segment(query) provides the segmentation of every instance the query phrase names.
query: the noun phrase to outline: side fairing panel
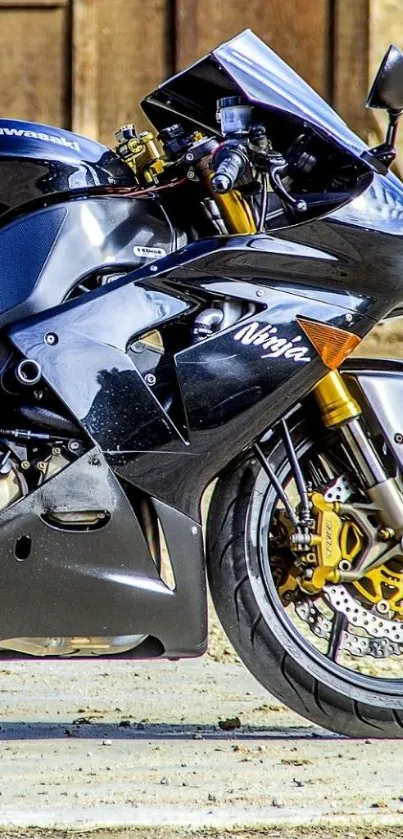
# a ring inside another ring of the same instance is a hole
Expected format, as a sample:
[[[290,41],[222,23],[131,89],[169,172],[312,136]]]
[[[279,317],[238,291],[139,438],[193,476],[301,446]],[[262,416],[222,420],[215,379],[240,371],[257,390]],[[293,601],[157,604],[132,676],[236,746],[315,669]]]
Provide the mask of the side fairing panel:
[[[97,273],[132,270],[145,262],[144,258],[137,255],[143,246],[156,247],[165,255],[175,248],[170,226],[157,202],[145,199],[131,199],[112,196],[106,198],[80,199],[48,207],[17,219],[0,230],[0,325],[58,305],[80,280]]]
[[[233,327],[205,341],[190,347],[177,355],[176,363],[187,414],[191,439],[205,432],[213,432],[226,427],[228,423],[247,413],[286,384],[287,391],[284,395],[283,407],[291,406],[300,392],[301,382],[315,369],[317,375],[319,361],[314,350],[297,321],[297,316],[308,317],[343,328],[345,324],[345,313],[333,306],[322,303],[315,303],[279,290],[261,289],[257,284],[253,291],[261,290],[264,307],[259,313],[238,323]],[[241,299],[242,291],[248,295],[251,289],[238,282],[228,283],[205,283],[211,294],[218,285],[227,296],[231,294]],[[307,370],[316,357],[317,364]]]
[[[370,314],[377,301],[367,293],[346,291],[353,285],[344,279],[346,259],[335,255],[327,246],[304,246],[270,236],[199,242],[117,282],[112,287],[26,324],[16,325],[11,330],[12,339],[23,353],[38,360],[48,381],[101,448],[112,468],[127,481],[187,514],[197,518],[200,496],[206,484],[216,473],[308,391],[326,370],[297,322],[298,314],[363,334],[371,328]],[[250,318],[176,354],[161,370],[162,377],[170,371],[178,381],[187,428],[185,435],[175,425],[135,367],[135,361],[126,354],[127,340],[174,317],[179,329],[180,318],[188,322],[200,308],[231,298],[255,304],[256,311]],[[58,336],[52,347],[43,340],[48,331]],[[269,341],[268,349],[262,350],[262,341]]]
[[[37,280],[43,272],[64,224],[68,210],[64,207],[55,207],[49,212],[28,216],[23,220],[10,225],[0,230],[0,314],[21,304],[30,295]]]
[[[142,288],[130,281],[112,286],[90,297],[85,306],[66,304],[58,315],[37,320],[29,342],[33,353],[37,351],[49,379],[64,380],[68,388],[61,396],[68,405],[76,405],[83,425],[96,443],[93,449],[39,489],[18,502],[18,516],[13,506],[0,514],[4,558],[0,568],[0,606],[3,636],[117,635],[144,634],[157,638],[168,656],[198,655],[205,650],[207,633],[206,595],[201,525],[156,497],[151,500],[168,544],[175,583],[173,592],[161,579],[128,494],[109,464],[115,456],[120,463],[159,450],[187,447],[126,353],[126,344],[137,328],[140,332],[188,312],[192,304],[172,294]],[[105,526],[86,532],[64,530],[47,523],[48,510],[105,510]],[[28,563],[15,562],[15,543],[22,532],[33,540]],[[55,355],[48,357],[43,328],[50,332],[55,328]],[[58,317],[68,314],[65,330]]]

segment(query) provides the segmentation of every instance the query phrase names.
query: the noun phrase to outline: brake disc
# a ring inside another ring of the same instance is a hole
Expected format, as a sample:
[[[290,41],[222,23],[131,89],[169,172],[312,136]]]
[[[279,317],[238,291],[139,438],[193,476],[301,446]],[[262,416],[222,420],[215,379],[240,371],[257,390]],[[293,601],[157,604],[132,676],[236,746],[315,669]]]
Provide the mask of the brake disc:
[[[403,643],[403,626],[401,622],[389,620],[376,615],[374,612],[368,610],[355,600],[345,587],[339,584],[332,586],[325,586],[323,592],[325,599],[328,600],[334,611],[342,612],[347,617],[350,624],[356,627],[364,628],[368,634],[374,637],[386,638],[399,643]]]
[[[382,619],[358,604],[345,588],[341,586],[327,587],[324,595],[335,612],[342,612],[354,626],[364,628],[368,634],[367,636],[354,634],[345,630],[342,634],[340,648],[356,656],[371,656],[375,658],[385,658],[391,655],[399,656],[403,654],[403,632],[401,627],[393,621]],[[312,633],[317,637],[329,640],[331,635],[332,621],[323,614],[312,599],[305,596],[304,598],[295,602],[295,610],[300,619],[307,623]]]
[[[341,613],[345,615],[351,628],[363,629],[366,634],[356,634],[345,629],[341,635],[340,648],[356,656],[370,655],[376,658],[384,658],[391,655],[403,656],[403,621],[391,620],[387,617],[369,609],[356,600],[346,587],[341,584],[336,585],[328,583],[322,589],[321,596],[334,613]],[[294,602],[295,610],[299,618],[305,622],[316,637],[329,640],[332,632],[332,620],[322,613],[317,605],[318,599],[313,600],[306,588]],[[344,504],[350,499],[353,489],[347,475],[340,475],[327,485],[322,497],[326,504],[340,503]],[[382,600],[382,587],[374,585],[374,597],[364,590],[360,593],[375,605],[377,595]],[[381,576],[381,582],[390,582],[391,572],[386,567],[382,566],[373,572],[378,576],[383,568],[385,573]],[[288,581],[282,585],[285,591],[290,580],[290,590],[295,592],[297,588],[296,576],[290,571]],[[394,589],[403,581],[396,573],[393,577]],[[347,536],[345,533],[344,547],[340,554],[347,557]],[[394,612],[399,612],[398,607],[391,606]],[[338,542],[343,542],[339,533]],[[328,537],[329,526],[325,534]],[[345,530],[348,524],[344,523]],[[325,524],[329,524],[326,519]]]

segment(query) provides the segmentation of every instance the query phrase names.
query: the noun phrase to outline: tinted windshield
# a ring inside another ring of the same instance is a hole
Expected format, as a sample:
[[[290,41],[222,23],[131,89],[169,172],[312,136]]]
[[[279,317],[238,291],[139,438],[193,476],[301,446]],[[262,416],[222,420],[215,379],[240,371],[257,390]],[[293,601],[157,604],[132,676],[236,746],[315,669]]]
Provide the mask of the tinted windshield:
[[[359,155],[369,147],[353,133],[335,111],[272,50],[249,29],[222,45],[183,72],[167,80],[142,102],[144,111],[159,129],[172,122],[172,113],[193,123],[203,126],[213,132],[218,133],[216,118],[216,99],[233,93],[241,93],[248,99],[263,108],[285,113],[308,123],[322,134],[355,155]]]

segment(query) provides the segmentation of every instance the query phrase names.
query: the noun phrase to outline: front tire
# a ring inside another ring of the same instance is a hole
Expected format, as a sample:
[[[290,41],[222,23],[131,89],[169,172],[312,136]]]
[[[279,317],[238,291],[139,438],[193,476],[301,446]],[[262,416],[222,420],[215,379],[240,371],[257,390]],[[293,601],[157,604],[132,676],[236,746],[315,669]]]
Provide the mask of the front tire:
[[[268,595],[259,564],[258,545],[248,532],[252,501],[261,467],[251,452],[220,475],[209,509],[207,532],[207,554],[209,582],[216,611],[225,631],[247,668],[267,690],[296,712],[323,727],[353,737],[403,738],[403,679],[379,679],[352,672],[343,666],[331,667],[323,655],[300,635],[287,617],[285,608]],[[265,450],[278,475],[284,467],[286,455],[281,439],[273,437]],[[303,421],[291,429],[299,454],[312,444]]]

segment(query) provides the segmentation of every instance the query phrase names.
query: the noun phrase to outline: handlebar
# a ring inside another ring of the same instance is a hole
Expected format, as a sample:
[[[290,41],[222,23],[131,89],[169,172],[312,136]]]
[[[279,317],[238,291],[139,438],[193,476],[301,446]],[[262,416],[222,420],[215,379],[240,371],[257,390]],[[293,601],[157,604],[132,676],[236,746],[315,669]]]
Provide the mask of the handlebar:
[[[233,189],[238,181],[243,175],[248,164],[248,151],[239,141],[229,140],[221,144],[214,153],[213,160],[213,165],[215,172],[211,180],[211,186],[214,192],[221,194],[226,193]],[[287,189],[282,180],[288,173],[288,164],[282,154],[272,150],[264,155],[266,168],[272,188],[282,200],[287,207],[293,211],[298,213],[307,211],[307,202],[301,198],[295,198]]]
[[[232,190],[239,179],[243,174],[245,170],[247,162],[247,158],[241,149],[222,145],[216,150],[213,161],[215,172],[211,180],[212,191],[222,194]]]

